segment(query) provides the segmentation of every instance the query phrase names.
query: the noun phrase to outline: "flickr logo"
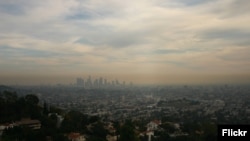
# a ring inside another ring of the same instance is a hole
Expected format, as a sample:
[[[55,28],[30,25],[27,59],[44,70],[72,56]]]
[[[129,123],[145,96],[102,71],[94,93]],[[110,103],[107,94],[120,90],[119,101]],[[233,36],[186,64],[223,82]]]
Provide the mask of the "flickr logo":
[[[222,129],[222,136],[246,136],[247,132],[248,131],[242,131],[239,129],[235,131],[236,130],[230,129]]]
[[[250,125],[218,125],[218,130],[217,134],[218,138],[217,137],[218,141],[223,141],[232,139],[235,140],[246,141],[250,141],[250,133],[249,135],[250,129]]]

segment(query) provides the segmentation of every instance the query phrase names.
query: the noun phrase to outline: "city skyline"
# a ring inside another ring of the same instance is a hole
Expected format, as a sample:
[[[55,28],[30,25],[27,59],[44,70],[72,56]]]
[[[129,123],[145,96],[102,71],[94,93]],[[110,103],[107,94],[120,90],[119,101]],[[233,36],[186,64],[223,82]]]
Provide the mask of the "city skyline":
[[[118,1],[108,0],[104,1],[90,0],[79,1],[75,0],[36,1],[30,0],[0,1],[0,84],[42,84],[73,83],[75,78],[79,76],[104,76],[109,79],[118,79],[137,84],[195,84],[218,83],[250,83],[250,28],[249,24],[250,20],[250,2],[233,0],[205,0],[201,1],[193,0],[158,0]]]
[[[117,88],[121,87],[120,88],[128,86],[133,86],[133,83],[131,82],[127,83],[126,81],[120,81],[120,80],[116,78],[117,79],[110,79],[104,78],[100,76],[101,77],[97,77],[93,78],[90,74],[89,76],[84,78],[82,77],[77,77],[76,80],[75,86],[83,87],[88,88],[113,88],[117,87]]]

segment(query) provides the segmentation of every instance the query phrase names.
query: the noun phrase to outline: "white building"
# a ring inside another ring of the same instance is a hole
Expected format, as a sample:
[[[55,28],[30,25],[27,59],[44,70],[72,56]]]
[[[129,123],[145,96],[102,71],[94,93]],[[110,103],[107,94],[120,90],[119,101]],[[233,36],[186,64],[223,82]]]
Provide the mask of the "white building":
[[[158,129],[159,125],[161,125],[161,121],[159,120],[154,120],[150,122],[147,124],[147,131],[153,131]]]

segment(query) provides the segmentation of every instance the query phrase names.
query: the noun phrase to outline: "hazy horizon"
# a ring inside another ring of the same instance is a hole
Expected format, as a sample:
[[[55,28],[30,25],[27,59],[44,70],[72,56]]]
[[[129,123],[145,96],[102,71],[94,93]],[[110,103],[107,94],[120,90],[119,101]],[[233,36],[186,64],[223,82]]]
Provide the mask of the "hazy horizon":
[[[231,84],[250,83],[250,5],[250,1],[224,0],[205,0],[201,1],[193,0],[158,0],[118,1],[108,0],[104,1],[90,0],[56,0],[52,1],[14,0],[12,1],[0,1],[0,84],[39,84],[74,83],[77,77],[87,78],[89,74],[95,77],[103,77],[111,80],[116,79],[137,84],[195,84],[220,83]]]
[[[176,75],[170,75],[172,74],[164,75],[157,75],[153,76],[145,75],[130,75],[126,74],[122,75],[118,74],[120,75],[93,75],[70,76],[62,76],[58,75],[48,76],[37,76],[33,75],[25,76],[3,76],[0,82],[0,85],[53,85],[57,84],[74,85],[76,84],[76,80],[77,78],[81,78],[85,80],[86,81],[87,80],[89,76],[91,76],[92,80],[93,81],[100,78],[101,77],[108,80],[108,82],[118,80],[121,84],[125,81],[128,86],[131,82],[135,85],[191,85],[224,84],[250,84],[249,81],[249,75],[247,78],[246,76],[242,74],[234,75],[229,75],[223,74],[219,75],[217,74],[201,75],[197,74],[181,75],[180,74]]]

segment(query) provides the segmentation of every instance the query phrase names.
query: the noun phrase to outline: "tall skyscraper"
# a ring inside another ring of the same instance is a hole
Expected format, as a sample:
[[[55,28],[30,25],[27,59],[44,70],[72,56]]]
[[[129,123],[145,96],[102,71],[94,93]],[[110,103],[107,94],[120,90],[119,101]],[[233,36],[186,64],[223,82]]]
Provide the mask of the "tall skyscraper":
[[[101,76],[99,79],[99,88],[103,87],[103,78]]]
[[[108,84],[107,79],[104,79],[104,85],[105,87],[109,85]]]
[[[95,79],[93,83],[93,87],[95,88],[99,88],[99,86],[98,79]]]
[[[91,76],[89,76],[86,83],[87,87],[90,88],[92,87],[92,83]]]
[[[77,78],[76,81],[76,85],[78,86],[82,86],[83,88],[84,84],[84,79],[80,78]]]
[[[116,85],[120,85],[119,81],[116,79],[115,83]]]

